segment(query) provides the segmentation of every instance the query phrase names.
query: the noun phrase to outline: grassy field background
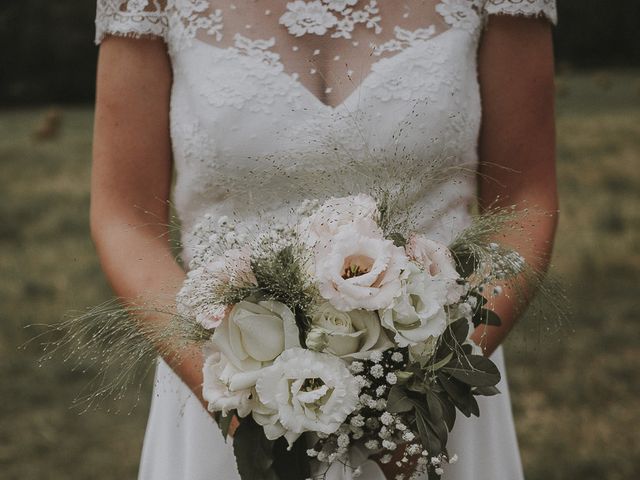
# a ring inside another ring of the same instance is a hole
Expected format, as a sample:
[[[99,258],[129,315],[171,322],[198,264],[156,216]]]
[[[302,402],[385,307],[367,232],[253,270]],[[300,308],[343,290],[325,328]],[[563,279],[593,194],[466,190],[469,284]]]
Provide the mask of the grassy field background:
[[[555,271],[563,277],[571,305],[570,322],[556,329],[553,325],[524,319],[508,343],[509,375],[519,437],[528,480],[632,480],[640,478],[640,442],[636,433],[640,422],[640,315],[640,71],[567,73],[558,77],[558,163],[562,206],[560,227],[554,258]],[[88,379],[57,360],[38,367],[39,350],[35,344],[17,348],[41,329],[24,329],[25,325],[55,323],[68,311],[100,303],[110,297],[89,238],[88,213],[92,111],[88,108],[63,108],[63,130],[57,139],[39,143],[32,137],[45,109],[0,111],[0,402],[0,479],[135,479],[148,408],[150,380],[146,384],[136,408],[134,400],[81,414],[70,407]],[[108,412],[118,407],[119,415]]]

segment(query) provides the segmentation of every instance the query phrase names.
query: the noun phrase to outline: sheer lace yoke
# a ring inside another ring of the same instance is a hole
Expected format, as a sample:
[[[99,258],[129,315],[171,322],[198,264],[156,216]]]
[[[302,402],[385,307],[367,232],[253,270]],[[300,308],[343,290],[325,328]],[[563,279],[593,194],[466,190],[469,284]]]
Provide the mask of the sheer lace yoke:
[[[444,3],[420,0],[318,0],[307,2],[300,0],[287,2],[280,0],[237,0],[202,13],[220,17],[224,28],[217,36],[201,29],[196,38],[214,47],[236,49],[280,68],[324,104],[336,108],[352,95],[356,95],[359,86],[371,72],[373,65],[381,59],[390,57],[419,42],[423,42],[451,28],[439,12],[444,12]],[[474,15],[473,9],[469,8],[468,15]]]
[[[327,106],[336,107],[356,92],[378,62],[412,48],[421,48],[428,42],[451,29],[463,30],[471,34],[477,33],[481,27],[482,13],[491,9],[512,9],[537,3],[553,6],[548,0],[274,0],[98,0],[104,18],[117,17],[122,25],[138,22],[145,25],[140,33],[165,36],[172,51],[176,52],[198,41],[217,49],[243,55],[256,62],[256,68],[267,66],[288,76]]]
[[[425,48],[425,44],[453,28],[473,35],[480,31],[485,14],[543,15],[555,22],[555,1],[549,0],[218,0],[98,0],[97,41],[106,33],[136,36],[140,35],[163,36],[174,54],[198,41],[230,54],[238,54],[255,62],[257,70],[269,67],[271,72],[284,74],[325,105],[335,108],[356,92],[381,59],[392,57],[407,49]]]

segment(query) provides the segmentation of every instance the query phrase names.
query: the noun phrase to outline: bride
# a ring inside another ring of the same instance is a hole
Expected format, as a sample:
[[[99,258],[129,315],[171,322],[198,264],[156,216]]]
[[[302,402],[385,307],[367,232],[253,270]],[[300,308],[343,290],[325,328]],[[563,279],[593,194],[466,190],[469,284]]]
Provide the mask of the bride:
[[[446,243],[467,224],[472,206],[529,205],[551,213],[557,210],[554,156],[553,65],[550,23],[557,19],[553,0],[97,0],[97,42],[101,44],[98,73],[91,211],[92,234],[104,269],[117,294],[125,298],[174,299],[186,273],[173,256],[167,238],[171,198],[181,223],[184,265],[191,255],[190,233],[201,215],[232,215],[245,222],[275,222],[298,197],[294,182],[314,184],[317,190],[338,194],[335,179],[358,182],[339,169],[338,148],[346,152],[365,171],[392,160],[389,145],[415,159],[414,168],[429,164],[430,158],[443,158],[452,165],[472,165],[475,174],[461,173],[437,186],[437,192],[425,189],[415,200],[428,214],[419,228]],[[232,448],[202,405],[202,358],[195,352],[189,360],[177,362],[170,354],[159,363],[139,475],[142,480],[238,480]],[[503,372],[499,396],[480,402],[481,418],[458,418],[448,448],[461,459],[446,470],[445,480],[517,480],[523,478],[500,345],[519,315],[521,303],[503,295],[492,306],[504,321],[502,327],[479,327],[473,337]],[[555,229],[555,214],[527,223],[525,235],[505,239],[542,271],[547,265]],[[363,479],[402,478],[402,468],[370,459],[363,464]],[[389,184],[407,181],[410,172],[399,163]],[[337,468],[330,471],[329,480],[349,479],[350,472]]]

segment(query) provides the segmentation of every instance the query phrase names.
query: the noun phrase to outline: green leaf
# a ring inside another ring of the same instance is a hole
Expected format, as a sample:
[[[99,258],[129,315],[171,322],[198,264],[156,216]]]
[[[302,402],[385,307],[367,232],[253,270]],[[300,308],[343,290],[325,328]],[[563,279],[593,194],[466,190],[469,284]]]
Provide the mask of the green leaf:
[[[437,427],[432,420],[431,415],[426,405],[426,401],[414,400],[416,415],[416,420],[419,416],[424,425],[426,438],[428,443],[427,449],[432,455],[436,455],[444,449],[446,442],[447,432],[445,427],[443,434],[444,438],[439,434],[443,432]]]
[[[492,396],[501,393],[499,389],[497,387],[493,386],[486,386],[482,387],[476,387],[471,390],[475,394],[473,395]]]
[[[466,339],[468,334],[468,323],[466,319],[462,318],[450,324],[438,341],[438,346],[434,358],[434,363],[438,363],[445,358],[450,355],[457,345],[462,345]],[[462,341],[458,339],[464,337]]]
[[[468,295],[476,299],[477,303],[476,308],[480,308],[485,306],[488,302],[486,298],[481,294],[479,293],[473,292]]]
[[[449,431],[453,429],[455,423],[456,417],[456,408],[454,402],[453,404],[446,392],[438,392],[436,394],[440,402],[442,409],[442,415],[445,422]]]
[[[484,308],[480,308],[475,311],[472,319],[474,326],[484,325],[495,326],[500,326],[502,323],[500,318],[494,311]]]
[[[275,441],[274,450],[274,468],[280,480],[298,480],[305,479],[310,477],[310,458],[306,453],[307,447],[306,442],[306,438],[302,437],[295,441],[290,450],[288,450],[288,443],[284,437],[282,437]]]
[[[439,438],[441,443],[442,447],[446,446],[448,438],[448,431],[446,422],[444,420],[444,416],[442,406],[439,399],[433,392],[429,391],[426,396],[427,403],[429,414],[429,423]]]
[[[461,345],[466,342],[469,334],[469,324],[466,318],[462,318],[452,323],[449,327],[451,330],[453,336],[458,345]]]
[[[250,417],[246,417],[241,422],[235,433],[233,442],[234,452],[239,473],[242,480],[279,480],[277,475],[273,467],[273,441],[268,440],[265,436],[262,428]]]
[[[494,363],[486,357],[479,355],[471,355],[461,359],[456,359],[448,365],[442,368],[442,371],[447,373],[456,379],[466,384],[474,387],[495,386],[500,380],[500,372]]]
[[[455,379],[440,371],[437,375],[438,381],[446,393],[454,404],[465,416],[470,417],[472,410],[472,403],[473,395],[469,386]]]
[[[229,412],[226,416],[224,415],[219,415],[217,419],[216,419],[221,430],[223,437],[226,442],[229,429],[231,425],[231,422],[236,412],[235,410]]]
[[[405,247],[407,243],[406,239],[401,233],[397,232],[393,232],[388,235],[389,239],[393,241],[394,245],[398,247]]]
[[[458,251],[454,250],[452,252],[455,262],[455,266],[457,271],[461,277],[466,278],[470,276],[477,268],[477,261],[475,255],[467,249],[462,249]]]
[[[477,417],[480,415],[479,406],[475,397],[472,396],[471,399],[471,413]]]
[[[411,411],[413,408],[413,404],[405,389],[400,386],[396,385],[391,387],[387,400],[387,410],[391,413],[399,413]]]
[[[453,352],[450,352],[447,356],[435,363],[431,365],[429,365],[429,369],[433,371],[437,371],[443,367],[451,361],[453,357]]]
[[[424,414],[418,409],[416,409],[416,424],[420,438],[422,443],[430,453],[435,452],[435,454],[440,453],[441,447],[440,441],[434,431],[432,430],[427,421]]]

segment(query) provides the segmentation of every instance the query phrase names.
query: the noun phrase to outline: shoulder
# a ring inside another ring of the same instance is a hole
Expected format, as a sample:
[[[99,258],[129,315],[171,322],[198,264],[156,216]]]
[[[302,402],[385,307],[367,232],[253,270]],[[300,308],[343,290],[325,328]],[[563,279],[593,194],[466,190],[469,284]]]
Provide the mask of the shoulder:
[[[504,15],[524,17],[545,18],[553,24],[557,24],[557,13],[556,0],[481,0],[481,6],[482,10],[485,15]]]
[[[98,0],[96,10],[96,35],[95,40],[98,45],[107,35],[136,38],[161,38],[166,40],[168,28],[168,19],[163,5],[157,0]]]

